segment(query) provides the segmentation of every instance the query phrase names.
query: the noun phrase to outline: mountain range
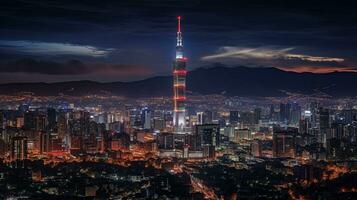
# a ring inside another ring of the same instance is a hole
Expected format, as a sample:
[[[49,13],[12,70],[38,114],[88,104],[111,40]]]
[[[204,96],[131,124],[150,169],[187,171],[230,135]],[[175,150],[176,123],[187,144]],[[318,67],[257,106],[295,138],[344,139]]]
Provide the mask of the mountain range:
[[[263,68],[235,67],[216,66],[208,68],[199,68],[189,72],[187,78],[187,89],[189,93],[196,94],[223,94],[229,96],[262,97],[285,96],[294,93],[308,95],[321,94],[336,97],[352,97],[357,96],[357,73],[351,72],[337,72],[322,74],[289,72],[274,68]],[[131,97],[172,96],[172,76],[158,76],[138,81],[126,82],[112,82],[106,83],[91,81],[79,81],[48,83],[41,82],[27,83],[14,83],[0,84],[0,94],[14,94],[22,92],[30,92],[40,96],[54,96],[62,94],[75,96],[93,94],[110,94]]]

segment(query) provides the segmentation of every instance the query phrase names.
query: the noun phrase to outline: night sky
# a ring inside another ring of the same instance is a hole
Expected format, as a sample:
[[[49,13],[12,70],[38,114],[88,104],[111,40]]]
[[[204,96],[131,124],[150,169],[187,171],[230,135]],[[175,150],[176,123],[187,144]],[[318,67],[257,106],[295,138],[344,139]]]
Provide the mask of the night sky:
[[[189,60],[188,69],[220,65],[259,67],[276,67],[281,69],[302,72],[324,73],[334,71],[357,71],[357,8],[352,1],[295,1],[281,0],[262,1],[218,0],[103,0],[63,1],[27,0],[1,0],[0,5],[0,83],[38,81],[52,82],[75,80],[118,81],[132,81],[154,76],[170,74],[175,51],[176,17],[180,14],[182,18],[185,53]]]

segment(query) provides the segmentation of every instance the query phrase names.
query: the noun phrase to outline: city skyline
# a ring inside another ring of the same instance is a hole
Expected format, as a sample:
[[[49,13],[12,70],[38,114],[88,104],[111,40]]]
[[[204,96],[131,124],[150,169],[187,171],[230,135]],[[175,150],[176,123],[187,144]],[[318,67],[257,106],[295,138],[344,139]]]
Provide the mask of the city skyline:
[[[197,200],[249,200],[253,199],[312,200],[357,199],[357,65],[356,8],[347,2],[306,1],[212,0],[88,0],[82,1],[6,0],[0,2],[0,199],[77,199],[100,200],[110,199]]]
[[[189,71],[204,66],[211,66],[217,63],[229,66],[274,67],[288,71],[322,73],[337,71],[348,71],[355,72],[356,61],[354,57],[356,44],[353,8],[344,2],[334,3],[300,1],[296,4],[283,1],[265,2],[254,1],[250,2],[243,2],[226,0],[219,3],[212,1],[123,1],[119,2],[111,1],[101,4],[91,1],[86,3],[64,2],[50,2],[33,0],[24,2],[18,1],[2,1],[1,10],[3,14],[0,38],[0,71],[1,83],[10,82],[32,82],[39,81],[52,82],[82,80],[92,80],[105,82],[138,80],[150,77],[170,74],[171,58],[175,53],[171,48],[175,41],[174,31],[176,27],[170,22],[180,14],[185,19],[187,54],[190,59]]]

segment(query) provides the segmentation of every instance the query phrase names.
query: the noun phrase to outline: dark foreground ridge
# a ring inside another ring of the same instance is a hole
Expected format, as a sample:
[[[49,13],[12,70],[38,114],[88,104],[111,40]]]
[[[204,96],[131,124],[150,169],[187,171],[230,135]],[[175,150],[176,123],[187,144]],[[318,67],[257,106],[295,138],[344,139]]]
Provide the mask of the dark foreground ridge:
[[[262,97],[271,96],[284,96],[288,93],[296,93],[308,95],[317,94],[325,94],[334,97],[350,97],[357,96],[357,91],[355,87],[357,84],[357,73],[349,72],[336,72],[325,74],[303,73],[288,72],[273,68],[221,67],[201,68],[191,71],[187,77],[187,87],[188,91],[198,94],[224,94],[228,96]],[[47,83],[40,82],[36,83],[12,83],[0,85],[0,94],[13,94],[21,92],[31,92],[36,95],[45,96],[55,96],[60,94],[77,96],[93,94],[99,94],[110,93],[116,95],[131,97],[172,96],[172,76],[159,76],[138,81],[128,82],[118,82],[104,83],[92,81],[75,81],[69,82]]]

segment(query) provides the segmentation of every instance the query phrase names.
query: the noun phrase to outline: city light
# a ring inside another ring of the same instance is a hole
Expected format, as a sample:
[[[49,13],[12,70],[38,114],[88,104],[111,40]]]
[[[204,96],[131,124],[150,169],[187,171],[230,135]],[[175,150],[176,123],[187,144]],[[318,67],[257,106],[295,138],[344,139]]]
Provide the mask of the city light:
[[[356,10],[351,3],[300,0],[298,4],[286,1],[162,1],[144,0],[96,1],[1,1],[0,51],[0,199],[135,199],[232,200],[251,199],[304,200],[357,199],[357,69]]]

